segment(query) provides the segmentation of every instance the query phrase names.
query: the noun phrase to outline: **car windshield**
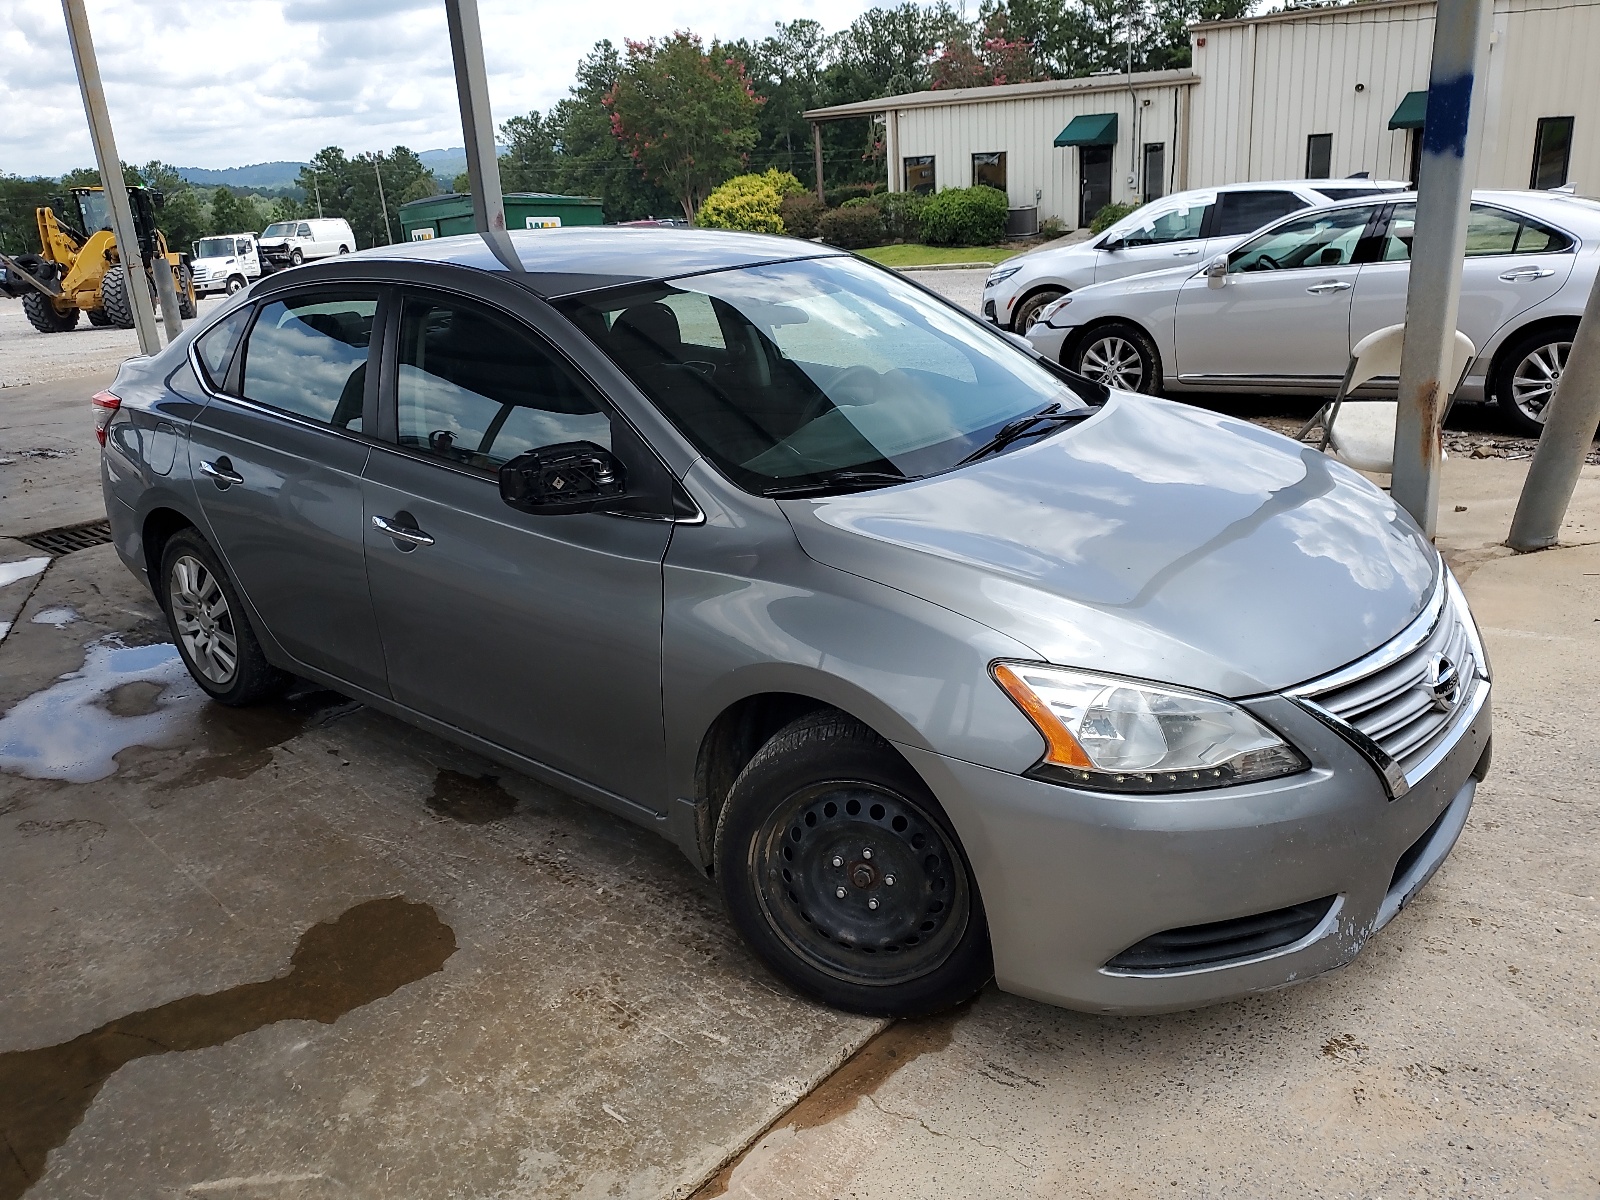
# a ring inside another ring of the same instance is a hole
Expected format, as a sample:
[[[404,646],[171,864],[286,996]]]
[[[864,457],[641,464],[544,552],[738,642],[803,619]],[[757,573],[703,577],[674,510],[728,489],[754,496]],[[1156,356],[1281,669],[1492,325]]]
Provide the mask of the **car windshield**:
[[[235,255],[235,242],[233,238],[226,237],[201,238],[196,245],[196,258],[208,258],[228,257]]]
[[[882,269],[840,256],[723,271],[566,301],[565,311],[725,475],[750,492],[773,494],[826,486],[846,472],[881,483],[946,471],[989,444],[1006,424],[1038,412],[1084,409],[1088,404],[1059,377],[996,334]]]
[[[263,232],[263,237],[286,236],[292,235],[296,227],[296,222],[279,222],[269,224]]]

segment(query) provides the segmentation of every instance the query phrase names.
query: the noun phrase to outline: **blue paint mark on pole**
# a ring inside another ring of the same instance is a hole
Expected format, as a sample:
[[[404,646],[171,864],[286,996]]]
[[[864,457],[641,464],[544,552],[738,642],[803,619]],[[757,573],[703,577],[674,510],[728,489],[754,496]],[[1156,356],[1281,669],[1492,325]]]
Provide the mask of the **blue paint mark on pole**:
[[[1428,154],[1453,154],[1459,159],[1465,156],[1474,75],[1469,71],[1450,80],[1430,80],[1423,138],[1423,151]]]

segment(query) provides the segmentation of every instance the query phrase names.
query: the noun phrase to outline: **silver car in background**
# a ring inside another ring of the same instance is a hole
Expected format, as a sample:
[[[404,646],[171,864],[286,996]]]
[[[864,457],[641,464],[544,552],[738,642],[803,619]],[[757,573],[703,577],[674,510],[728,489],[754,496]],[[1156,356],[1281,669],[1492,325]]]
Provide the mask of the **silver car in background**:
[[[1097,286],[1057,299],[1028,331],[1029,341],[1046,356],[1114,387],[1177,395],[1193,392],[1334,394],[1344,374],[1353,345],[1375,330],[1404,322],[1416,199],[1410,193],[1377,201],[1351,201],[1289,216],[1212,260]],[[1472,202],[1457,326],[1478,349],[1456,398],[1495,402],[1516,432],[1536,437],[1600,266],[1600,203],[1560,193],[1477,191]],[[1397,380],[1376,380],[1366,393],[1393,395]]]
[[[436,239],[350,255],[265,279],[153,358],[131,360],[96,402],[106,504],[119,556],[155,592],[195,681],[221,704],[255,704],[300,675],[561,788],[670,839],[720,887],[733,923],[773,972],[809,996],[862,1013],[925,1013],[965,999],[985,982],[1056,1004],[1112,1013],[1186,1008],[1300,981],[1345,964],[1424,884],[1454,846],[1490,757],[1489,668],[1462,594],[1432,545],[1386,495],[1340,463],[1251,424],[1082,380],[893,273],[815,244],[754,235],[610,229]]]
[[[1096,236],[1070,244],[1049,244],[1002,263],[987,276],[981,307],[985,319],[1018,333],[1025,333],[1042,309],[1066,293],[1091,284],[1164,269],[1188,262],[1201,263],[1236,246],[1242,239],[1291,212],[1340,200],[1407,190],[1408,183],[1354,178],[1256,182],[1178,192],[1149,202]]]

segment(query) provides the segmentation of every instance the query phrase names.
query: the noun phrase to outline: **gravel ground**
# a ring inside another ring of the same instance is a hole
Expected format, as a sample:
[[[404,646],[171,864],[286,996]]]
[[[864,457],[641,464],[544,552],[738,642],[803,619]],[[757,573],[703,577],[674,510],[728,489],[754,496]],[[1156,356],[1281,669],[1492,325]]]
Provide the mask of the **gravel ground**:
[[[20,299],[0,298],[0,388],[34,383],[49,382],[113,369],[125,359],[138,353],[137,336],[133,330],[94,327],[81,317],[77,327],[68,333],[47,335],[38,333],[27,322]],[[199,300],[199,313],[202,318],[221,301],[220,297]]]

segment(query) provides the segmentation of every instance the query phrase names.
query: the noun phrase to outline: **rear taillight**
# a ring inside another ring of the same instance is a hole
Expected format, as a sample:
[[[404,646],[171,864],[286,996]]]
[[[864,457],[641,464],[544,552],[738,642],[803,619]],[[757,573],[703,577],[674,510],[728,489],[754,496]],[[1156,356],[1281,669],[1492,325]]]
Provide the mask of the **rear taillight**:
[[[107,437],[107,429],[111,420],[120,407],[121,401],[120,397],[109,391],[101,391],[92,397],[95,419],[95,435],[98,443],[103,447]]]

